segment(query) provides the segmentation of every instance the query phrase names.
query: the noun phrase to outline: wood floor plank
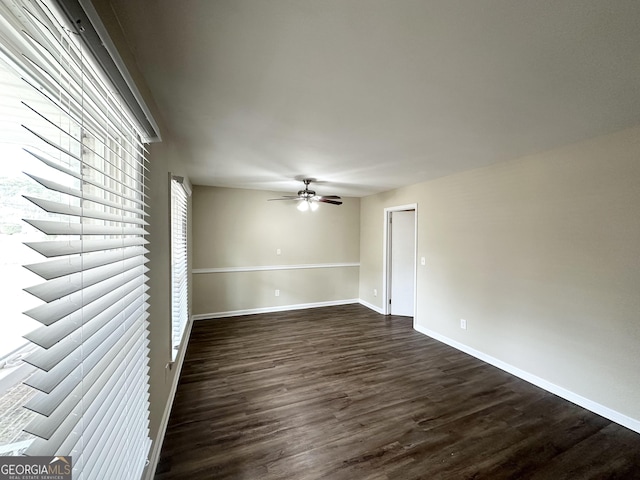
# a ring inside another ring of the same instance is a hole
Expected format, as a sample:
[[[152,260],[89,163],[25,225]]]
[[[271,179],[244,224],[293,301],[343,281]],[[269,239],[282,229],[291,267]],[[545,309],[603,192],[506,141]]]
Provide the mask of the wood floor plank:
[[[415,479],[640,479],[640,435],[631,431],[413,330],[410,318],[378,315],[359,304],[195,322],[193,327],[155,478],[159,480],[180,479],[259,479],[263,480],[332,479],[408,480]]]

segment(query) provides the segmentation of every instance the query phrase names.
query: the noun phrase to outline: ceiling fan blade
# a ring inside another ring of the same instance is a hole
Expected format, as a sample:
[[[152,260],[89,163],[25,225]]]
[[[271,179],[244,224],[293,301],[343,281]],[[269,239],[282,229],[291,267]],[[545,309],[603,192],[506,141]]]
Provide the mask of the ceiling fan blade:
[[[276,198],[268,199],[268,201],[283,201],[281,200],[291,201],[300,200],[301,198],[297,196],[285,196],[281,198]]]
[[[340,200],[341,198],[340,196],[334,195],[324,195],[320,197],[326,199]]]
[[[320,202],[325,203],[336,205],[342,205],[343,202],[335,200],[328,199],[325,197],[321,197],[316,199],[316,201]]]

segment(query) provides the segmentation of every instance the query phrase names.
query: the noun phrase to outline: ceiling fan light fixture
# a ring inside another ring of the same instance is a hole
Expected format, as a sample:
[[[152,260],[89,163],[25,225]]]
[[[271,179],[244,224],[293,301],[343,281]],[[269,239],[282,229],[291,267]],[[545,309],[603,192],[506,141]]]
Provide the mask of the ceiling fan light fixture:
[[[308,188],[313,179],[306,179],[303,180],[305,187],[304,189],[297,192],[297,195],[286,195],[280,198],[272,198],[267,201],[274,201],[278,200],[287,201],[298,201],[297,209],[302,212],[309,211],[307,210],[316,211],[319,207],[319,202],[335,205],[342,205],[341,197],[336,195],[327,195],[329,196],[316,195],[315,191]]]

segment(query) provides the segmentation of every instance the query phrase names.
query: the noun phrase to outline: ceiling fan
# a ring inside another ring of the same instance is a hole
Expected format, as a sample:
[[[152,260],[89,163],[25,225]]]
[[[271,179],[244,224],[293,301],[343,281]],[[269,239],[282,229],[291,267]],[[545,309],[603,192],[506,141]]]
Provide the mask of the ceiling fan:
[[[326,203],[334,205],[342,205],[341,197],[335,195],[323,196],[316,195],[315,191],[309,189],[309,184],[315,179],[304,179],[303,181],[305,188],[297,192],[297,195],[290,195],[277,198],[269,199],[269,201],[280,200],[299,201],[298,210],[303,211],[311,210],[313,211],[317,210],[319,203]]]

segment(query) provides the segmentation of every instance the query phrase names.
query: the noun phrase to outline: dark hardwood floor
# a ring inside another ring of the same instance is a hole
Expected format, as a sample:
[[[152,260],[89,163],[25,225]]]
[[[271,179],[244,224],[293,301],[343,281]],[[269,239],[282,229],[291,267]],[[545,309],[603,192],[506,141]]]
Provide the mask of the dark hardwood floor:
[[[372,479],[640,479],[640,435],[542,390],[485,363],[412,330],[410,318],[381,316],[360,305],[353,305],[195,322],[155,478],[164,479]]]

